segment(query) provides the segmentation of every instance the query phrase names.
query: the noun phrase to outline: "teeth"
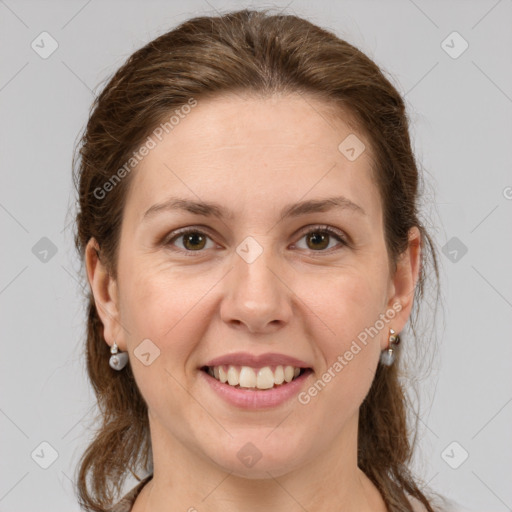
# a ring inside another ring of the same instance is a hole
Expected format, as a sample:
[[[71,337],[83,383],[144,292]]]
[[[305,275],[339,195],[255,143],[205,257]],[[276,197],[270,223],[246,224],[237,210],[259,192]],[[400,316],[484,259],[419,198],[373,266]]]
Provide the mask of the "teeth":
[[[222,366],[218,366],[220,367],[215,367],[219,369],[219,379],[222,383],[226,383],[228,379],[227,374]]]
[[[284,370],[282,366],[277,366],[275,371],[274,374],[274,378],[275,384],[282,384],[284,381]]]
[[[257,369],[246,366],[237,367],[230,364],[228,367],[222,366],[208,367],[208,374],[215,378],[223,383],[227,383],[232,386],[238,386],[242,388],[270,389],[277,385],[290,382],[300,374],[300,368],[289,366],[278,366],[273,370],[268,366]]]
[[[264,367],[259,370],[257,375],[256,386],[259,389],[271,389],[274,385],[274,375],[272,371],[269,367]]]
[[[241,369],[239,376],[239,383],[240,387],[248,388],[252,388],[256,387],[256,375],[253,369],[249,367],[243,366]]]
[[[291,382],[293,378],[294,374],[294,368],[290,366],[286,366],[284,369],[284,377],[286,382]]]
[[[239,372],[232,366],[230,366],[227,373],[227,381],[229,385],[234,386],[238,385],[239,383]]]

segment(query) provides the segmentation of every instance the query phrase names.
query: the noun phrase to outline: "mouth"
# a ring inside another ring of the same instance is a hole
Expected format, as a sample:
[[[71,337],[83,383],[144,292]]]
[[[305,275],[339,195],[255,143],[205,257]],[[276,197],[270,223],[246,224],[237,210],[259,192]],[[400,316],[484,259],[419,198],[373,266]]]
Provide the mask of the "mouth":
[[[258,391],[270,390],[283,387],[301,377],[312,372],[312,368],[306,368],[287,365],[281,365],[257,367],[234,365],[217,365],[215,366],[202,366],[201,370],[221,383],[236,389],[240,389]]]

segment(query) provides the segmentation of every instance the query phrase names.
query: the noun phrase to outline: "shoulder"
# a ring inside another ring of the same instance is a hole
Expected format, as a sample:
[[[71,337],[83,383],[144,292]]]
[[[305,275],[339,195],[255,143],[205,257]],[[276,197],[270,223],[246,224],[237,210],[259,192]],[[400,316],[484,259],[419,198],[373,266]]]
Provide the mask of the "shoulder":
[[[413,512],[427,512],[427,510],[425,506],[416,498],[412,496],[407,496],[407,498],[411,505],[412,509]]]
[[[137,497],[142,490],[146,483],[153,477],[152,473],[145,478],[130,491],[118,502],[110,510],[110,512],[130,512]]]
[[[436,512],[476,512],[470,510],[459,504],[446,498],[442,498],[441,503],[435,504],[431,504]],[[408,495],[407,498],[409,500],[413,512],[427,512],[426,508],[417,498]]]

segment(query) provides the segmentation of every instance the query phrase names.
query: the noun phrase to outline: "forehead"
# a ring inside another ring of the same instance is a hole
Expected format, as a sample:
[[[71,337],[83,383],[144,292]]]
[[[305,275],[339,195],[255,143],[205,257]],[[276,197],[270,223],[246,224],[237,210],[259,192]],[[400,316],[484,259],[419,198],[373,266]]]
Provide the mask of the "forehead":
[[[182,116],[178,123],[172,130],[172,137],[164,137],[168,143],[173,139],[178,143],[183,142],[192,145],[197,150],[241,147],[282,145],[293,146],[302,146],[313,145],[331,150],[337,148],[341,137],[358,131],[352,116],[331,104],[314,97],[296,93],[285,95],[276,95],[264,97],[246,94],[242,95],[230,93],[197,100],[197,105],[186,115]]]
[[[371,177],[372,156],[368,141],[340,116],[334,116],[332,107],[318,99],[297,94],[285,96],[259,97],[239,96],[233,94],[198,100],[197,105],[170,130],[158,139],[154,137],[155,146],[136,167],[127,200],[139,220],[147,208],[169,195],[220,200],[242,208],[253,200],[261,210],[281,197],[285,203],[308,196],[315,197],[339,192],[365,203],[370,210],[379,202],[376,188]],[[344,152],[347,139],[361,155],[351,161]]]

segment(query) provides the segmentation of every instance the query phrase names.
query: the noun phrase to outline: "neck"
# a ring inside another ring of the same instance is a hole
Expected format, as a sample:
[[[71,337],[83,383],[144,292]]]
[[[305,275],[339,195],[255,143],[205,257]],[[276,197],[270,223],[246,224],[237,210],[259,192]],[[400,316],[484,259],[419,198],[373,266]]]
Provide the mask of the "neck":
[[[211,460],[189,450],[166,432],[160,431],[160,427],[150,421],[153,451],[153,478],[143,489],[136,502],[132,512],[163,512],[169,510],[170,503],[173,509],[194,512],[205,510],[212,512],[238,512],[242,510],[249,512],[266,512],[270,510],[286,510],[292,512],[322,512],[339,510],[341,505],[343,512],[385,512],[386,508],[379,492],[357,465],[357,416],[328,450],[282,474],[266,470],[264,477],[248,478],[220,467]]]

